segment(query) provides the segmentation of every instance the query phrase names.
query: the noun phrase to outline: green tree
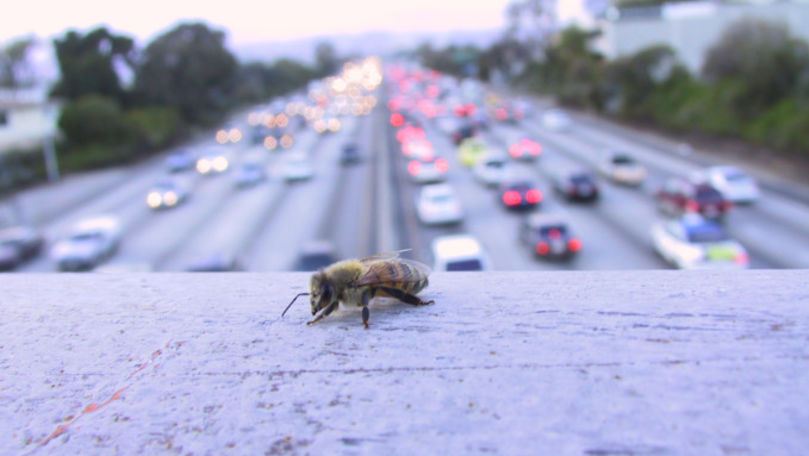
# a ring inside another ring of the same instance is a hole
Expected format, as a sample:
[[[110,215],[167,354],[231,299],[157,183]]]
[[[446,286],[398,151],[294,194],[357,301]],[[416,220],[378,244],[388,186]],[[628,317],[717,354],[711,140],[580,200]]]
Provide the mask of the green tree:
[[[322,76],[328,76],[334,74],[338,71],[339,67],[342,62],[332,44],[325,42],[320,42],[315,49],[315,63],[318,73]]]
[[[69,31],[64,37],[53,40],[61,74],[61,78],[50,92],[52,96],[75,100],[88,94],[97,94],[109,97],[121,103],[126,103],[126,94],[115,66],[124,65],[131,69],[134,65],[135,55],[134,41],[129,37],[112,34],[103,26],[83,35],[75,31]]]
[[[36,44],[36,39],[32,36],[15,39],[8,43],[0,51],[0,87],[16,89],[32,85],[34,82],[34,74],[29,59],[29,53]]]
[[[756,19],[746,18],[730,25],[723,33],[718,43],[711,48],[706,55],[702,70],[704,76],[711,82],[729,79],[743,81],[745,88],[734,102],[734,108],[747,118],[751,117],[783,99],[797,93],[809,78],[809,46],[806,42],[793,37],[785,25]]]
[[[211,29],[201,23],[186,23],[178,26],[152,41],[144,51],[142,60],[136,71],[136,93],[140,101],[147,104],[174,106],[186,121],[196,124],[209,124],[219,121],[228,109],[234,105],[234,89],[238,67],[237,59],[224,47],[225,33]]]

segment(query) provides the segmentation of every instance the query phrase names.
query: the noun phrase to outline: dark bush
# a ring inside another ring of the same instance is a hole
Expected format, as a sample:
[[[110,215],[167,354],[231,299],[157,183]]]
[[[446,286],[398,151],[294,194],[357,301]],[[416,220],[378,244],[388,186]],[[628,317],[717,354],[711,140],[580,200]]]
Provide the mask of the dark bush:
[[[809,106],[799,104],[796,100],[788,99],[774,106],[759,116],[744,129],[744,137],[754,142],[765,145],[771,145],[777,148],[798,152],[809,158]]]
[[[132,141],[132,133],[117,102],[110,98],[98,95],[87,95],[65,105],[57,122],[66,140],[69,145],[84,145],[93,143],[100,144],[119,144]]]
[[[179,138],[183,133],[184,128],[177,109],[168,107],[152,106],[133,110],[125,113],[125,120],[130,130],[134,132],[138,151],[151,151],[169,145]]]

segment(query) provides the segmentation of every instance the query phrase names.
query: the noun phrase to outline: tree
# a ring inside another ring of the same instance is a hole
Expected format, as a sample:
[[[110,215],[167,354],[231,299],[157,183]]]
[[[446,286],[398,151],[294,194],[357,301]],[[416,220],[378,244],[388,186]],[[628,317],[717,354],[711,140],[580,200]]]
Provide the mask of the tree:
[[[13,90],[33,85],[34,81],[34,73],[28,58],[31,50],[36,44],[36,40],[33,36],[14,39],[0,51],[0,87],[8,88]]]
[[[328,76],[336,73],[342,61],[338,57],[335,48],[329,42],[320,42],[315,49],[315,62],[318,73],[323,76]]]
[[[743,81],[746,88],[740,95],[736,108],[747,116],[753,115],[787,97],[796,94],[809,77],[809,44],[793,37],[785,25],[756,19],[747,18],[732,24],[726,28],[718,42],[708,52],[702,68],[703,75],[711,82],[727,79]]]
[[[131,69],[134,65],[135,55],[134,41],[127,36],[111,34],[104,26],[83,35],[75,31],[70,31],[62,38],[53,39],[61,74],[61,78],[50,92],[52,96],[75,100],[85,95],[96,94],[109,97],[122,104],[126,104],[127,96],[115,67],[123,65]]]
[[[142,60],[136,71],[136,80],[135,87],[138,98],[144,103],[176,107],[184,119],[194,124],[207,124],[219,121],[227,110],[234,104],[233,96],[238,64],[235,58],[224,46],[225,36],[223,32],[211,29],[201,23],[186,23],[178,26],[152,41],[144,51]]]

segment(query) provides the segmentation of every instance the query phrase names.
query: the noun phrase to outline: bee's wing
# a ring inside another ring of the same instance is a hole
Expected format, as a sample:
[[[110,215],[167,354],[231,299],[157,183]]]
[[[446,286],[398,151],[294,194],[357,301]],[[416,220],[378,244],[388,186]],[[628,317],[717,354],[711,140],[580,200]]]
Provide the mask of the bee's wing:
[[[401,253],[407,252],[413,249],[402,249],[402,250],[387,252],[380,253],[359,259],[358,261],[362,263],[370,263],[378,261],[390,260],[397,259]]]
[[[356,287],[372,285],[391,286],[398,288],[423,281],[422,287],[426,285],[426,281],[431,271],[428,266],[418,261],[406,259],[397,259],[393,260],[383,260],[372,262],[367,264],[367,268],[363,275],[356,281]]]

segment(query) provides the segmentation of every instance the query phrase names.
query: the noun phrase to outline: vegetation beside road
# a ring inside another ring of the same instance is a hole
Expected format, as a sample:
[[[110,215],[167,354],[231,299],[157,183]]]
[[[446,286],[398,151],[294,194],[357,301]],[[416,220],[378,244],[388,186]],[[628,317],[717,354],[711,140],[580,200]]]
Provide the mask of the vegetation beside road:
[[[784,25],[749,18],[730,25],[706,56],[700,74],[692,74],[678,62],[676,52],[664,45],[654,46],[612,61],[592,50],[591,43],[599,34],[571,26],[543,44],[515,40],[506,33],[502,39],[487,49],[448,47],[440,51],[423,45],[414,54],[427,66],[461,76],[476,76],[490,81],[497,72],[507,75],[511,84],[536,93],[553,96],[564,105],[586,109],[623,120],[651,125],[677,133],[695,132],[722,137],[743,139],[759,146],[778,151],[781,155],[804,160],[809,158],[809,67],[809,44],[794,37]]]
[[[141,159],[187,138],[193,130],[209,128],[222,122],[228,113],[239,107],[264,101],[306,86],[311,80],[330,74],[341,63],[331,46],[324,43],[317,48],[315,65],[285,59],[269,62],[241,62],[225,47],[225,33],[201,23],[183,23],[162,34],[140,49],[132,38],[100,27],[85,33],[71,30],[53,41],[61,78],[51,89],[50,96],[64,102],[58,123],[62,135],[56,146],[60,170],[66,172],[91,169],[122,164]],[[0,192],[6,192],[42,180],[44,167],[41,151],[9,151],[4,154]],[[14,59],[2,59],[3,83],[11,88],[23,87],[23,81],[9,76],[23,73],[27,49],[31,48],[33,38],[27,37],[13,42],[1,53]]]

